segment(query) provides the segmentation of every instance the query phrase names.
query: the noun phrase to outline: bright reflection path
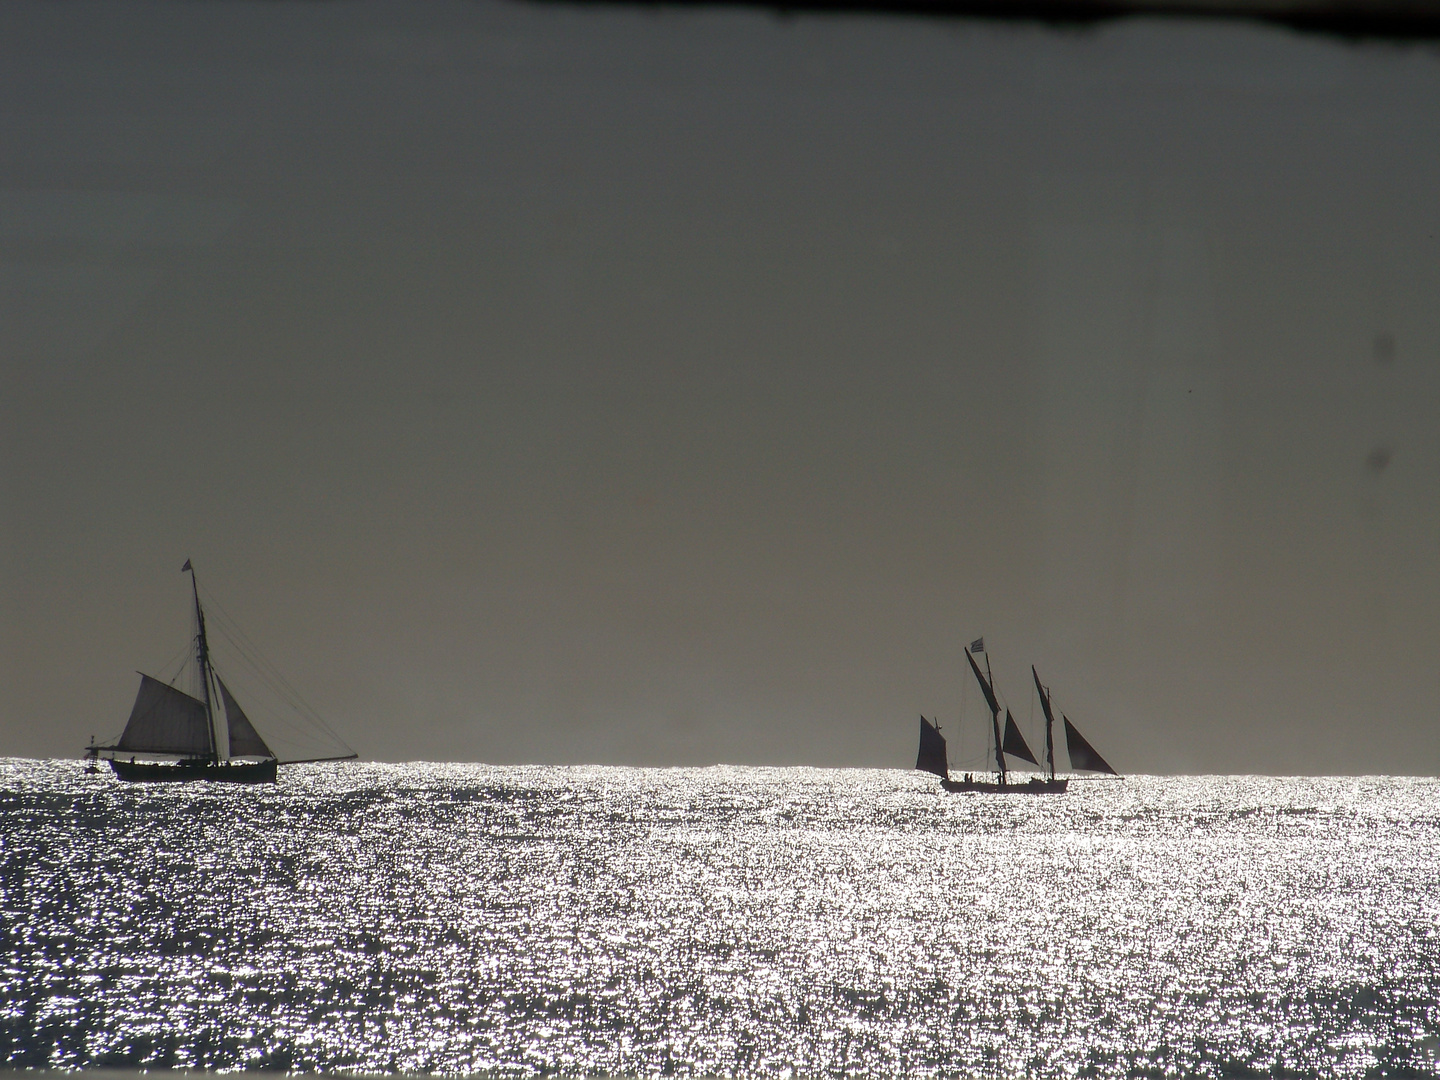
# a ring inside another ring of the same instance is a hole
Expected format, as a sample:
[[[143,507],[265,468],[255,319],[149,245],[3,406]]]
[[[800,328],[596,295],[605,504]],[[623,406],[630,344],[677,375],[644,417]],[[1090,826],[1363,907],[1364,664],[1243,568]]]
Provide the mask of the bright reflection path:
[[[128,1066],[573,1074],[888,1075],[1434,1075],[1440,1025],[1440,781],[1404,779],[1137,778],[1080,784],[1061,797],[942,795],[928,776],[892,771],[335,765],[292,768],[276,788],[125,786],[71,762],[0,761],[0,1061],[29,1066]]]

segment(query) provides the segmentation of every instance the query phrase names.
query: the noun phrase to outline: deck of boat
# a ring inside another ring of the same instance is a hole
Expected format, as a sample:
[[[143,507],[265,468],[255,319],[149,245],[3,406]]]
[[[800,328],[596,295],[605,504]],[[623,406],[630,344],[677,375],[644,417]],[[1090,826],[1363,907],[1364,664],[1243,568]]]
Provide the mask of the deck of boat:
[[[237,783],[275,783],[277,776],[277,764],[276,760],[252,761],[184,760],[175,762],[140,761],[109,758],[109,765],[120,780],[136,782],[183,782],[203,780]]]
[[[1011,794],[1038,794],[1061,793],[1067,791],[1069,779],[1047,779],[1036,777],[1024,782],[1002,783],[991,780],[981,781],[968,779],[958,780],[946,778],[941,780],[941,787],[948,792],[961,792]]]

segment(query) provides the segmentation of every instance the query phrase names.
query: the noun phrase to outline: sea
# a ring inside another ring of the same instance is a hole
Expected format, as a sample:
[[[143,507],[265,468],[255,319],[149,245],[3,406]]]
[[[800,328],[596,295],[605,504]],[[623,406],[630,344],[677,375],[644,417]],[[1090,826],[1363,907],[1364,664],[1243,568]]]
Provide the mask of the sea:
[[[667,769],[349,763],[287,767],[276,786],[123,784],[78,762],[0,759],[0,1064],[26,1068],[608,1076],[1149,1076],[1280,1077],[1436,1076],[1440,1069],[1440,781],[1428,778],[1133,777],[1075,782],[1064,796],[944,794],[933,777],[905,771],[730,767]]]

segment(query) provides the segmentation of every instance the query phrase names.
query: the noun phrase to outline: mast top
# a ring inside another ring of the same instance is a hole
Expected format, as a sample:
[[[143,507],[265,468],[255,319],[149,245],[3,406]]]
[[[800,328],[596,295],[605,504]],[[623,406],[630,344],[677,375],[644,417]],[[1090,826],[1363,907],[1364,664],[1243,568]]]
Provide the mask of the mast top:
[[[969,651],[966,651],[966,658],[981,688],[992,714],[998,715],[1000,708],[993,689],[993,682],[986,678],[985,673],[981,672]],[[987,658],[987,670],[988,668],[988,653]]]

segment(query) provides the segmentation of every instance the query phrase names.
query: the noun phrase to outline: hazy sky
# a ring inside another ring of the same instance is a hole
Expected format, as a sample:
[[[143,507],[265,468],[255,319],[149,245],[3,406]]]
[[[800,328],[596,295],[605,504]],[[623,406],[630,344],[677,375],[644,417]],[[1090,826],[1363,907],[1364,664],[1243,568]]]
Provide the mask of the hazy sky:
[[[980,704],[960,650],[983,633],[1005,697],[1028,726],[1032,661],[1066,712],[1122,772],[1436,772],[1440,753],[1440,54],[1430,47],[1358,46],[1241,24],[1140,21],[1084,32],[964,22],[474,3],[6,3],[0,19],[0,755],[67,755],[123,727],[138,678],[182,649],[188,629],[186,557],[233,618],[364,757],[559,763],[913,765],[919,713],[939,714],[958,758],[980,752]]]

